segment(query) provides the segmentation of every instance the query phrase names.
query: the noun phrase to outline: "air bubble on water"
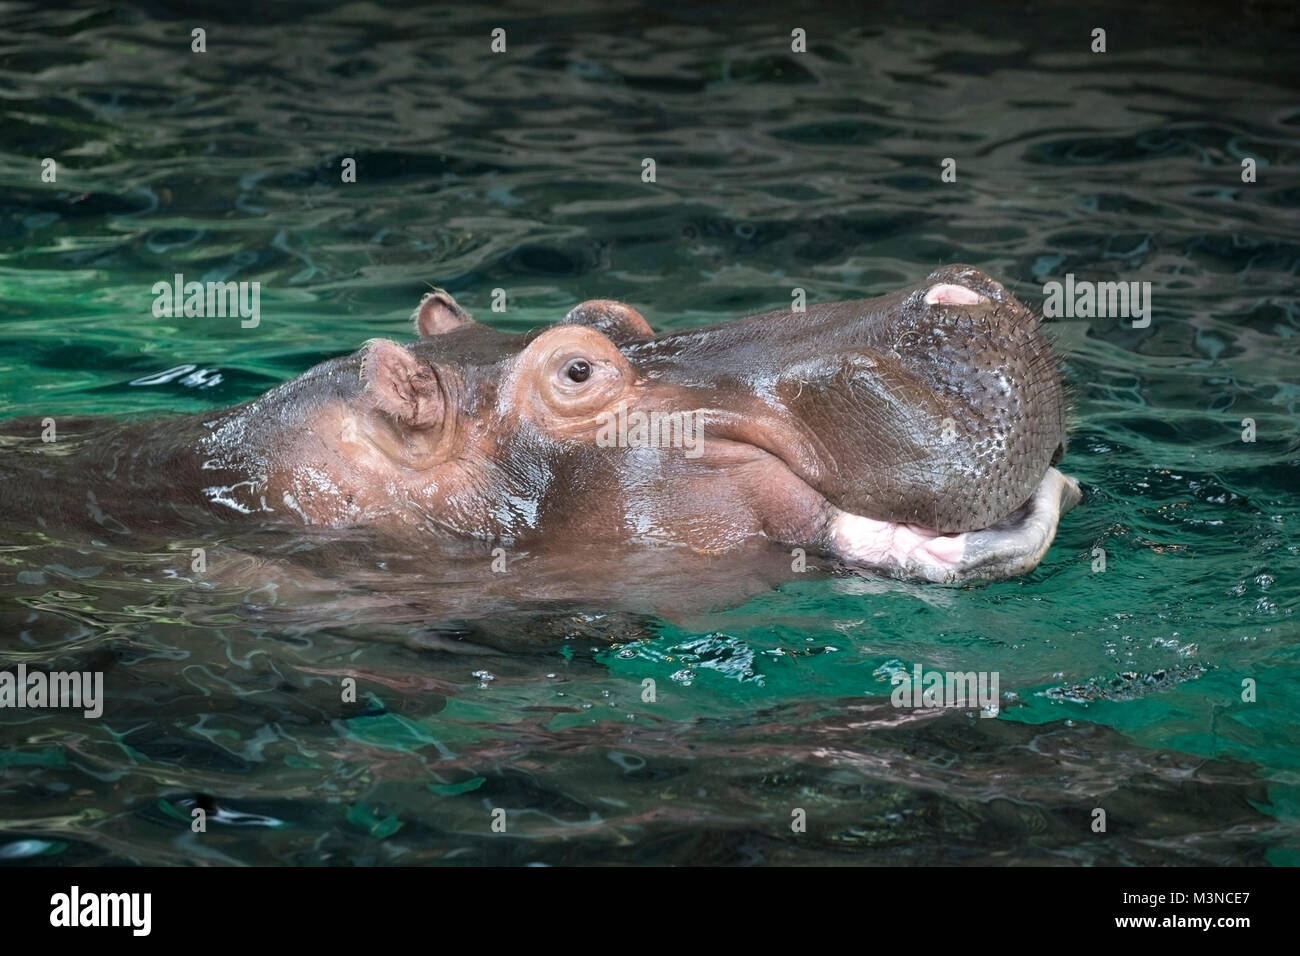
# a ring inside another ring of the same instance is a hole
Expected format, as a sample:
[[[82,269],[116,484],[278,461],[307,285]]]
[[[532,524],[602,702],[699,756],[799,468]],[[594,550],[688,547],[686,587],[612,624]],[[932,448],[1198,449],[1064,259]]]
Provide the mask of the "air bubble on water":
[[[674,681],[682,686],[691,686],[693,682],[694,676],[693,672],[688,668],[677,671],[670,676],[670,680]]]
[[[873,676],[880,681],[893,683],[895,677],[909,678],[910,672],[908,666],[899,659],[890,659],[883,663],[873,671]]]
[[[639,771],[645,768],[647,764],[646,760],[640,756],[635,754],[628,754],[618,751],[610,751],[607,755],[608,758],[622,769],[626,773],[631,773]]]
[[[623,659],[629,659],[634,658],[638,655],[635,650],[629,647],[621,649],[618,656]]]
[[[545,675],[548,679],[554,679],[557,677],[556,673],[549,673]]]
[[[282,828],[288,826],[286,822],[274,817],[218,807],[213,811],[209,811],[209,819],[228,825],[243,826],[262,826],[272,828]]]
[[[496,680],[495,676],[485,669],[473,672],[472,676],[480,680],[479,689],[486,689],[491,681]]]
[[[670,650],[693,667],[717,671],[725,677],[734,679],[740,682],[755,681],[761,686],[762,674],[754,670],[756,651],[744,641],[730,635],[719,631],[675,645]],[[672,660],[671,656],[665,654],[665,660]]]

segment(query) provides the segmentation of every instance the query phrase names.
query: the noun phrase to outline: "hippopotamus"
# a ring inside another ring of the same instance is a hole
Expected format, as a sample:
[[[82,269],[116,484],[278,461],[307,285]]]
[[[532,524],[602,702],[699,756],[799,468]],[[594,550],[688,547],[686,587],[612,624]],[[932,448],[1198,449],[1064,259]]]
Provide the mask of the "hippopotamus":
[[[479,323],[442,289],[426,294],[413,315],[418,339],[408,343],[376,338],[355,353],[328,360],[240,407],[155,421],[62,420],[56,444],[39,443],[33,422],[11,421],[2,431],[31,440],[7,443],[2,510],[40,525],[79,524],[103,537],[163,531],[171,523],[334,529],[359,526],[411,542],[470,537],[509,548],[569,548],[591,542],[631,549],[654,543],[722,556],[762,540],[884,575],[937,583],[998,580],[1034,569],[1050,545],[1060,516],[1079,500],[1078,485],[1055,468],[1066,446],[1066,406],[1057,363],[1034,314],[991,277],[971,266],[952,264],[901,291],[875,298],[770,312],[706,328],[656,335],[635,307],[611,300],[585,301],[551,326],[516,335]]]

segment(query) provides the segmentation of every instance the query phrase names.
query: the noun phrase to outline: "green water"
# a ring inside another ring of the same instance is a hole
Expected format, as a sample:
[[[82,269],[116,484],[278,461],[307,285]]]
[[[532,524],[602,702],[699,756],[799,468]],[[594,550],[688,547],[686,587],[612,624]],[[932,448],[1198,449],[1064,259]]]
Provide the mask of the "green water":
[[[819,301],[877,295],[919,280],[941,262],[973,262],[1034,304],[1053,278],[1151,281],[1155,311],[1149,329],[1110,319],[1051,322],[1074,398],[1072,443],[1061,466],[1086,489],[1038,571],[994,586],[950,590],[828,574],[758,586],[720,566],[717,580],[666,583],[661,616],[632,615],[606,603],[421,617],[415,591],[447,592],[475,605],[446,565],[394,585],[342,571],[318,594],[268,597],[277,556],[251,552],[243,584],[206,588],[167,574],[169,546],[138,554],[26,527],[0,527],[0,665],[103,670],[110,701],[99,721],[55,711],[0,713],[0,859],[13,863],[829,862],[834,863],[1300,863],[1300,637],[1297,626],[1300,357],[1300,104],[1295,77],[1296,14],[1283,4],[1183,11],[1174,23],[1119,3],[1088,11],[995,4],[955,14],[939,4],[676,13],[605,4],[413,13],[399,7],[268,5],[242,23],[222,4],[185,17],[161,7],[0,10],[0,416],[153,416],[234,405],[374,336],[407,338],[409,312],[431,283],[446,287],[482,319],[515,331],[550,323],[585,297],[623,298],[665,332],[788,305],[793,286]],[[998,672],[1005,697],[998,719],[890,708],[890,674],[912,668]],[[151,287],[180,271],[187,279],[260,281],[262,321],[154,318]],[[675,614],[676,590],[726,591],[714,610]],[[1111,53],[1086,51],[1094,20],[1108,28]],[[342,677],[357,678],[361,702],[339,703]],[[190,53],[192,26],[206,26],[208,53]],[[507,54],[487,52],[495,26],[508,29]],[[790,53],[791,27],[808,30],[808,53]],[[957,158],[958,183],[940,183],[938,162]],[[358,182],[339,183],[341,158],[357,158]],[[189,830],[194,806],[209,810],[208,833]],[[1241,182],[1241,158],[1258,159],[1258,182]],[[41,182],[41,158],[57,159],[57,183]],[[640,181],[645,156],[657,159],[657,183]],[[492,289],[506,290],[507,311],[492,313]],[[494,808],[506,809],[507,832],[491,831]]]

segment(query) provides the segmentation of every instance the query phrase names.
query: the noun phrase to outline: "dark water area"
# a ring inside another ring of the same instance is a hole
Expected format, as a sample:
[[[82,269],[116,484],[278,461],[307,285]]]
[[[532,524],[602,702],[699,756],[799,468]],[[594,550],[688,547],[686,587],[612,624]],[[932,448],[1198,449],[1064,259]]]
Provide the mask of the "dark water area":
[[[794,287],[814,302],[883,295],[954,261],[978,265],[1034,307],[1064,278],[1151,282],[1152,321],[1063,317],[1046,323],[1072,393],[1071,444],[1061,465],[1085,490],[1037,571],[993,585],[943,589],[824,570],[793,578],[781,553],[692,559],[653,550],[594,559],[579,578],[525,563],[510,583],[486,571],[487,544],[405,553],[360,532],[154,535],[126,545],[21,519],[0,521],[0,668],[103,671],[104,714],[0,709],[0,860],[7,864],[825,863],[1294,865],[1300,861],[1300,583],[1300,408],[1300,13],[1293,4],[752,4],[724,7],[525,2],[493,7],[371,4],[5,5],[0,19],[0,419],[105,415],[125,419],[214,410],[244,401],[374,337],[409,340],[411,310],[432,284],[446,288],[483,321],[516,332],[549,325],[584,298],[621,298],[666,332],[789,306]],[[924,668],[999,673],[999,715],[891,707],[891,676]],[[260,281],[261,321],[154,316],[152,286],[178,273],[202,281]],[[207,547],[210,575],[190,570],[195,546]],[[1089,51],[1094,27],[1106,29],[1107,53]],[[207,53],[191,52],[192,28],[205,28]],[[807,52],[791,52],[792,29],[807,30]],[[340,182],[343,159],[356,159],[357,182]],[[193,809],[208,812],[207,833],[191,832]],[[493,29],[506,30],[507,52],[490,52]],[[43,158],[57,160],[57,181],[42,182]],[[357,702],[339,700],[344,679],[356,680]]]

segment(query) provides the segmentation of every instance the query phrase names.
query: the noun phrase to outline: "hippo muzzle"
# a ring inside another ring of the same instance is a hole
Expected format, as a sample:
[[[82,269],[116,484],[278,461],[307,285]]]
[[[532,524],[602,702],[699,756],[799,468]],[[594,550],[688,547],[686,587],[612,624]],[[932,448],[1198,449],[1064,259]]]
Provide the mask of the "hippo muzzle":
[[[846,561],[904,577],[941,582],[1000,579],[1035,568],[1052,541],[1059,517],[1080,499],[1078,485],[1054,468],[1066,445],[1065,403],[1056,358],[1042,335],[1036,316],[987,275],[967,265],[943,267],[912,288],[873,300],[813,305],[804,312],[772,312],[720,327],[669,336],[625,350],[637,370],[661,387],[680,389],[707,410],[709,434],[720,440],[743,442],[767,452],[824,503],[821,534],[796,536],[790,543],[812,542]]]

